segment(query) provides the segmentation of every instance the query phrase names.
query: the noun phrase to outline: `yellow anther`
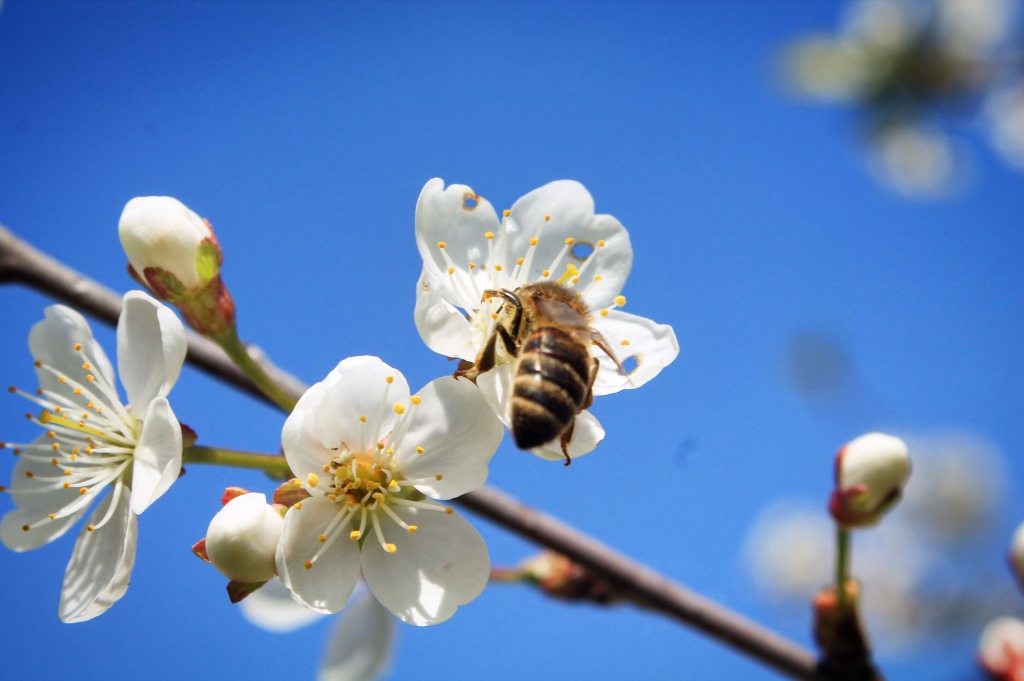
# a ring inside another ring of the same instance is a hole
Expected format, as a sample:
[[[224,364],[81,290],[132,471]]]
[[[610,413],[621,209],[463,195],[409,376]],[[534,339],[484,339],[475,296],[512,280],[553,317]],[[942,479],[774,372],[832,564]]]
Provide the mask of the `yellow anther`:
[[[56,514],[54,513],[51,513],[47,515],[50,520],[54,520],[56,518]]]
[[[327,463],[322,466],[322,472],[326,473],[330,473],[330,467]]]
[[[498,264],[497,263],[494,267],[496,272],[497,270],[498,272],[502,271],[502,265]]]
[[[437,481],[441,481],[443,478],[443,474],[439,473],[435,475],[435,480]]]
[[[95,530],[95,526],[91,524],[88,524],[87,526],[87,530],[90,532],[92,532]]]
[[[414,405],[419,405],[422,401],[421,397],[417,395],[413,395],[410,399],[410,402]]]
[[[520,266],[524,263],[524,259],[523,257],[519,257],[516,261],[517,265]]]
[[[604,247],[605,245],[605,241],[603,240],[598,240],[597,244],[599,248],[600,247]]]
[[[469,265],[470,270],[473,270],[477,267],[476,263],[472,262],[470,262]]]
[[[313,566],[313,562],[309,560],[306,560],[303,565],[306,570],[310,570]]]
[[[355,541],[359,540],[361,536],[361,532],[357,530],[355,530],[350,532],[349,536],[350,540]]]
[[[77,459],[77,455],[76,453],[72,453],[69,457],[71,461],[75,461]]]
[[[449,267],[447,271],[449,275],[450,275],[454,274],[455,270],[455,268],[453,267]]]
[[[86,371],[91,371],[91,365],[88,363],[83,363],[82,365],[82,369]]]
[[[89,402],[88,402],[86,406],[91,409],[95,408],[96,405],[95,402],[91,401]]]
[[[545,222],[546,221],[550,221],[551,217],[550,214],[546,214],[544,217]]]
[[[46,437],[52,439],[56,437],[56,435],[55,431],[49,431],[46,433]],[[42,423],[46,423],[46,421],[41,418],[40,417],[40,422]],[[44,416],[47,412],[43,412]]]
[[[451,515],[454,513],[454,509],[451,507],[445,507],[444,511],[447,515]]]
[[[310,472],[307,477],[307,482],[310,487],[317,487],[319,483],[319,479],[317,474]]]
[[[504,217],[508,217],[510,214],[510,210],[508,209],[504,209],[503,211],[503,215]]]
[[[291,481],[291,485],[296,488],[298,488],[302,486],[302,485],[301,481],[297,478],[293,478]]]
[[[377,442],[376,445],[378,450],[383,450],[385,445],[384,444],[383,442]]]
[[[545,269],[544,271],[543,269],[542,276],[545,277],[549,277],[550,275],[550,271]]]
[[[58,377],[58,382],[60,383],[64,383],[66,382],[66,378],[62,376]],[[40,362],[38,366],[42,366]]]
[[[59,465],[59,459],[55,457],[51,459],[51,464],[55,466]]]
[[[302,508],[302,504],[301,502],[297,502],[291,507],[295,510],[301,510]]]
[[[574,238],[570,237],[569,237],[565,239],[565,244],[568,245],[572,245],[574,242]]]
[[[389,376],[386,377],[386,383],[391,384],[394,382],[394,377],[389,375]]]
[[[421,454],[425,451],[423,446],[417,446],[415,450],[417,454]]]
[[[596,275],[592,278],[594,282],[598,282],[602,280],[602,279],[601,275]]]
[[[414,525],[411,525],[407,528],[409,533],[413,534],[418,530],[418,526]]]
[[[396,402],[393,407],[395,413],[400,415],[405,413],[405,406],[400,403]]]
[[[86,376],[87,383],[88,382],[93,382],[95,379],[93,375],[90,374]]]
[[[70,476],[72,473],[72,471],[69,467],[68,469],[64,469],[63,474],[66,476]]]
[[[325,543],[327,538],[325,534],[319,534],[318,539],[319,543]]]
[[[386,552],[394,554],[397,550],[397,548],[394,543],[393,545],[392,543],[387,543],[389,544],[385,544],[384,549],[385,547]]]
[[[620,343],[620,345],[625,346],[626,346],[630,345],[630,341],[626,339],[623,339]]]
[[[80,390],[82,389],[77,387],[73,389],[73,394],[78,395],[80,395],[82,391]]]
[[[563,284],[571,278],[578,274],[578,270],[574,264],[570,263],[566,263],[566,271],[557,281],[558,284]]]
[[[70,482],[66,481],[63,483],[63,487],[64,489],[68,489],[71,487]]]
[[[529,242],[530,246],[536,246],[539,240],[535,237],[531,237],[530,241]]]
[[[491,312],[490,315],[493,320],[497,320],[499,317],[498,313],[494,312]]]
[[[358,420],[363,423],[366,423],[367,417],[364,415],[358,417]]]
[[[620,307],[626,305],[626,300],[625,296],[619,295],[614,298],[613,301],[615,305]]]
[[[446,243],[443,241],[439,241],[437,245],[439,249],[445,249],[446,247]]]
[[[58,451],[60,447],[60,443],[58,442],[54,442],[51,447],[54,451]]]
[[[574,277],[571,279],[571,283],[574,284],[574,285],[579,283],[579,277]]]
[[[488,240],[493,240],[494,236],[493,232],[489,231],[485,233],[485,238]]]
[[[76,343],[73,347],[75,351],[79,351],[83,348],[82,347],[81,343]]]
[[[88,493],[88,489],[84,487],[82,487],[79,492],[81,496],[82,495],[86,495]]]

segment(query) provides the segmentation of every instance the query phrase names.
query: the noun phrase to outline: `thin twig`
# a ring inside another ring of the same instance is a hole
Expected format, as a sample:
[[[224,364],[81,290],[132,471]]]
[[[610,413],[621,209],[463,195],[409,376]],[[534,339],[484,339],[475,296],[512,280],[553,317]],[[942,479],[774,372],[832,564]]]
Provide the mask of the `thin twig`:
[[[458,504],[528,539],[577,561],[608,581],[621,593],[648,608],[687,624],[793,678],[823,680],[833,678],[828,673],[816,671],[816,659],[811,652],[714,602],[690,591],[677,583],[552,517],[525,505],[493,487],[484,487],[454,501]],[[0,283],[17,282],[47,293],[111,325],[116,324],[122,300],[117,294],[32,247],[0,225]],[[207,373],[259,398],[268,401],[252,383],[215,344],[190,332],[187,360]],[[265,370],[288,392],[298,398],[306,388],[301,382],[276,367],[264,358],[262,362]]]

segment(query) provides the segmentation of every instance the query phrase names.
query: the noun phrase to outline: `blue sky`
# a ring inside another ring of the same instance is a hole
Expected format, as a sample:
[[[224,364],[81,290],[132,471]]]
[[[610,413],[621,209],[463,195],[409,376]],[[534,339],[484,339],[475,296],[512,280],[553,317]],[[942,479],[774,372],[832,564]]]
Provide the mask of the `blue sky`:
[[[413,238],[413,210],[421,187],[432,177],[470,185],[500,209],[551,179],[576,178],[629,229],[636,256],[626,291],[631,311],[674,325],[682,349],[678,360],[648,386],[598,400],[593,409],[609,433],[597,451],[568,468],[529,457],[506,440],[492,463],[489,482],[589,532],[710,597],[810,646],[807,613],[772,607],[758,594],[742,563],[742,539],[761,508],[780,498],[802,498],[825,507],[835,449],[846,440],[873,429],[922,433],[962,429],[989,440],[1007,456],[1010,493],[978,558],[995,579],[1011,585],[1001,552],[1024,512],[1021,500],[1024,385],[1024,223],[1020,208],[1024,178],[996,160],[971,119],[957,129],[973,155],[973,182],[961,193],[943,201],[911,202],[880,187],[868,173],[850,112],[811,106],[786,96],[774,75],[779,48],[808,31],[834,28],[840,3],[777,2],[319,3],[6,1],[0,19],[0,222],[61,260],[119,291],[132,288],[115,230],[124,202],[137,195],[173,195],[213,222],[225,253],[223,275],[238,304],[240,334],[305,381],[318,381],[346,355],[375,354],[403,371],[414,389],[452,368],[422,344],[412,322],[413,294],[420,263]],[[8,617],[0,647],[9,678],[139,678],[313,676],[328,629],[326,622],[287,636],[264,633],[245,623],[224,596],[222,578],[190,554],[228,484],[270,492],[273,485],[258,474],[195,467],[141,518],[137,565],[127,597],[96,621],[62,626],[56,615],[61,577],[73,543],[71,536],[27,555],[0,552]],[[393,678],[771,678],[776,676],[699,634],[634,609],[555,604],[525,588],[495,586],[443,626],[402,629]],[[209,444],[268,452],[277,450],[283,416],[188,369],[171,395],[176,413]],[[809,332],[829,340],[853,366],[836,399],[812,400],[786,379],[793,340]],[[0,373],[8,384],[34,385],[26,334],[49,301],[18,287],[1,287]],[[971,678],[974,633],[881,660],[892,678]],[[515,564],[534,548],[474,518],[497,564]],[[21,400],[7,396],[0,431],[7,441],[34,437]],[[113,354],[112,333],[97,332]]]

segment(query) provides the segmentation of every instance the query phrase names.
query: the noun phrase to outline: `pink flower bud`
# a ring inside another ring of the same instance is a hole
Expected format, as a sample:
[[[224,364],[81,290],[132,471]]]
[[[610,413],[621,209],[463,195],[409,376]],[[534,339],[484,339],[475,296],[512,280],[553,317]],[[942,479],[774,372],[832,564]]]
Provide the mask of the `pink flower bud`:
[[[275,554],[283,525],[283,520],[279,512],[266,503],[265,495],[257,493],[248,493],[233,498],[213,517],[208,528],[206,538],[206,552],[210,561],[223,575],[236,582],[248,584],[268,581],[276,574]]]
[[[220,264],[220,250],[210,225],[178,200],[170,197],[136,197],[126,204],[119,221],[119,234],[122,246],[137,277],[163,299],[175,301],[203,288],[218,275]]]
[[[829,505],[830,513],[839,524],[849,528],[875,525],[887,511],[901,498],[902,490],[911,472],[911,467],[905,443],[900,438],[880,433],[870,433],[854,439],[839,450],[836,457],[835,470],[836,486],[832,494]]]
[[[1002,681],[1020,681],[1024,676],[1024,621],[1011,617],[1000,617],[991,621],[982,632],[978,646],[979,663],[992,678]]]

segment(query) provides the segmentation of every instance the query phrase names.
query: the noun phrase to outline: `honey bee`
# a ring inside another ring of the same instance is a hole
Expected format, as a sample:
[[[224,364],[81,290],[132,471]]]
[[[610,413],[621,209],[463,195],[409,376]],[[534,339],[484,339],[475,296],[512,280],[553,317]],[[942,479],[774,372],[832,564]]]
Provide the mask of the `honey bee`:
[[[455,372],[456,377],[464,376],[473,380],[496,365],[497,343],[499,339],[507,353],[515,359],[511,400],[511,433],[519,449],[530,449],[559,438],[566,467],[572,462],[567,447],[572,437],[576,416],[592,404],[593,388],[600,361],[590,355],[590,344],[597,345],[623,370],[600,333],[590,327],[591,313],[579,293],[551,280],[521,286],[514,290],[484,290],[483,301],[500,296],[505,302],[498,314],[498,323],[472,366]]]

